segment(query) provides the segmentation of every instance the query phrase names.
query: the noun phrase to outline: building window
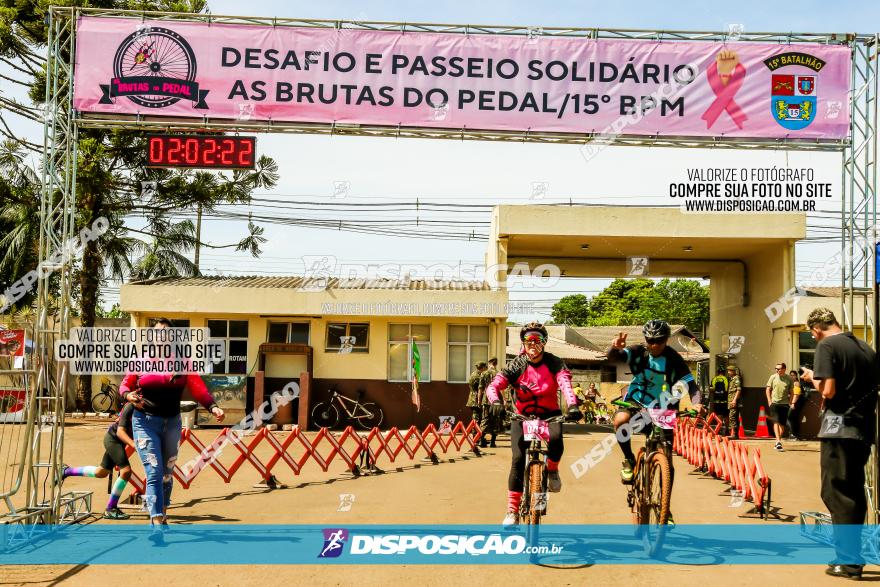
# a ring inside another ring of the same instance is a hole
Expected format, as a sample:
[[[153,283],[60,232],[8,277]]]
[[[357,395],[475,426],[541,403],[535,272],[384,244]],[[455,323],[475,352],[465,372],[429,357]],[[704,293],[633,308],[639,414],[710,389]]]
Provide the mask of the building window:
[[[213,374],[246,374],[248,370],[248,360],[247,356],[248,344],[248,320],[207,320],[207,324],[212,339],[222,340],[224,347],[224,359],[213,364]]]
[[[466,383],[475,363],[489,360],[489,326],[463,325],[448,325],[448,347],[447,382]]]
[[[310,324],[307,322],[270,322],[268,326],[267,342],[272,343],[290,343],[310,345]]]
[[[798,356],[799,366],[805,366],[813,369],[815,356],[815,352],[817,341],[813,339],[810,331],[798,332]],[[792,366],[789,370],[793,369],[797,370],[797,366]]]
[[[188,328],[190,325],[190,319],[170,319],[172,323],[172,327],[179,328]],[[159,318],[160,317],[148,318],[148,326],[151,327],[155,326]]]
[[[412,380],[411,345],[415,343],[419,352],[420,364],[419,382],[430,382],[431,363],[430,325],[406,324],[389,324],[389,356],[388,381],[393,382],[407,382]]]
[[[368,352],[369,323],[328,323],[326,344],[325,350],[329,352]]]

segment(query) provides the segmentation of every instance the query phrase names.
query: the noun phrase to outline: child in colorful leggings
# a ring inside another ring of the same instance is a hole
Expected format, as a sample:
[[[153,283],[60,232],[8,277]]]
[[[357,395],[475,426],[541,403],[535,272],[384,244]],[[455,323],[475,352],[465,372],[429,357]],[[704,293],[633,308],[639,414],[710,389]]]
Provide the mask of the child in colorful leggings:
[[[103,517],[107,519],[118,520],[124,520],[131,517],[118,508],[118,502],[131,475],[131,469],[128,457],[126,453],[126,445],[135,448],[132,427],[132,415],[134,408],[132,404],[126,403],[115,422],[110,426],[104,437],[105,453],[99,466],[64,467],[62,475],[63,479],[74,476],[105,478],[110,474],[114,467],[119,467],[120,476],[113,485],[110,496]]]

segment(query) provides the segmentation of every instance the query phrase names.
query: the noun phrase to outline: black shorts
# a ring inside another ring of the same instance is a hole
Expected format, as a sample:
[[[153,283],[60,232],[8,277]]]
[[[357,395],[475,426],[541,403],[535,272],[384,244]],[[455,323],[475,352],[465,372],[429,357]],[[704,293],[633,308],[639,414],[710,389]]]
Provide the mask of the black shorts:
[[[770,405],[769,412],[770,410],[770,416],[773,421],[784,426],[786,425],[789,408],[789,404],[777,404],[775,403]]]
[[[100,465],[104,469],[112,471],[117,466],[121,469],[130,466],[129,460],[126,451],[126,445],[114,438],[109,433],[104,435],[104,442],[105,452]]]

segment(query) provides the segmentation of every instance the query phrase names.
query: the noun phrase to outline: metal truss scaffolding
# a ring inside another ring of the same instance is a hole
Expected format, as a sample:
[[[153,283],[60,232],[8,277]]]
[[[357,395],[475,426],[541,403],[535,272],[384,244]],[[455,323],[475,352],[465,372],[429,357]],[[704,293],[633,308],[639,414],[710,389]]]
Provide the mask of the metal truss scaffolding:
[[[773,44],[805,43],[849,46],[852,52],[851,140],[775,140],[678,137],[621,136],[612,140],[614,145],[841,152],[842,161],[843,218],[841,228],[843,241],[841,277],[846,326],[851,327],[855,310],[865,312],[865,324],[875,325],[877,316],[867,297],[871,288],[874,230],[876,217],[877,85],[878,35],[801,33],[742,33],[734,40],[725,32],[505,26],[489,26],[269,18],[51,7],[48,54],[47,101],[41,218],[40,258],[44,260],[73,235],[76,194],[77,129],[94,128],[171,132],[199,130],[382,137],[585,144],[596,138],[592,133],[579,134],[424,128],[346,124],[315,124],[218,119],[193,119],[77,113],[72,110],[73,59],[77,18],[84,15],[108,18],[134,18],[164,21],[218,23],[330,29],[387,31],[471,35],[539,36],[590,39],[623,39],[703,43],[736,41]],[[28,420],[39,424],[30,431],[33,451],[27,474],[27,505],[33,511],[41,509],[46,520],[58,523],[65,511],[72,520],[82,511],[68,502],[78,496],[61,496],[48,480],[60,473],[67,374],[63,369],[50,369],[53,340],[68,335],[71,282],[70,266],[57,267],[61,282],[56,320],[50,316],[47,284],[42,279],[39,288],[35,359],[37,390],[43,390],[43,397],[33,398]],[[877,501],[872,474],[867,491],[877,512]],[[40,449],[40,434],[45,435],[46,450]]]

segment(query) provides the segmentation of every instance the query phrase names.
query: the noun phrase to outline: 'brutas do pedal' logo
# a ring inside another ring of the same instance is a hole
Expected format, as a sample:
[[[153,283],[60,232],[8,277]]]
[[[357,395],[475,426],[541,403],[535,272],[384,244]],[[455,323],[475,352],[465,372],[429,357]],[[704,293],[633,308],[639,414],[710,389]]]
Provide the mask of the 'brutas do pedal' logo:
[[[348,530],[335,528],[337,529],[323,529],[324,543],[321,551],[317,558],[333,558],[338,557],[342,554],[344,545],[349,536]]]
[[[799,130],[808,126],[816,118],[817,98],[817,75],[825,65],[824,61],[811,55],[797,52],[787,52],[769,58],[763,61],[773,73],[771,77],[771,112],[777,123],[789,130]],[[783,68],[786,72],[779,72]]]
[[[179,34],[166,28],[153,26],[141,28],[124,39],[116,53],[113,64],[114,75],[109,84],[100,86],[103,94],[99,104],[113,104],[113,97],[124,96],[139,105],[149,108],[163,108],[176,103],[182,99],[192,101],[195,109],[208,109],[205,101],[208,91],[199,89],[199,85],[196,81],[196,61],[194,53],[187,41]]]

